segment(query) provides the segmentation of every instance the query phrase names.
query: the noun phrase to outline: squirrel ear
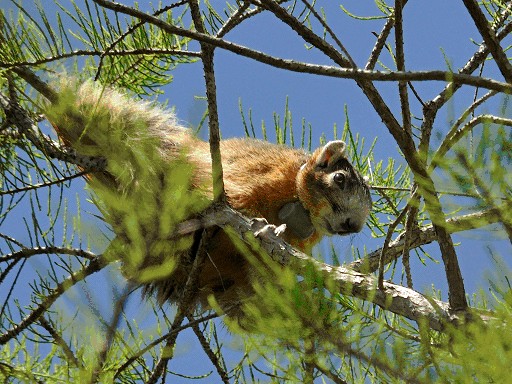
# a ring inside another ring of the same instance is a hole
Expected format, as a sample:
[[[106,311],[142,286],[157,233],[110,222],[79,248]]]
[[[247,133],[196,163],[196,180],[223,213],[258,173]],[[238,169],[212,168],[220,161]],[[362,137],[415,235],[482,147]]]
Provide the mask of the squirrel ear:
[[[316,165],[322,167],[326,167],[330,164],[337,161],[342,157],[345,157],[345,152],[346,146],[345,142],[339,140],[334,141],[330,141],[321,149],[316,161]]]

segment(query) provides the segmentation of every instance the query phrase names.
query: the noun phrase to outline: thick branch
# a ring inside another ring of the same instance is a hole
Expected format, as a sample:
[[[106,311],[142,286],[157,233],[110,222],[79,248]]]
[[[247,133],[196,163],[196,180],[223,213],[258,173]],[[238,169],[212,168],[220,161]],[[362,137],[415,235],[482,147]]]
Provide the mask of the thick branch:
[[[377,278],[343,267],[334,267],[327,264],[321,263],[293,248],[268,231],[259,231],[252,222],[227,206],[212,210],[202,218],[202,225],[206,227],[218,225],[223,228],[229,228],[237,233],[243,239],[252,239],[256,233],[264,250],[278,263],[289,266],[298,273],[313,268],[334,285],[325,284],[327,288],[334,294],[341,293],[376,304],[384,309],[403,316],[414,321],[426,321],[432,329],[442,331],[444,323],[461,320],[447,303],[431,299],[411,289],[387,282],[383,284],[384,290],[377,290]]]

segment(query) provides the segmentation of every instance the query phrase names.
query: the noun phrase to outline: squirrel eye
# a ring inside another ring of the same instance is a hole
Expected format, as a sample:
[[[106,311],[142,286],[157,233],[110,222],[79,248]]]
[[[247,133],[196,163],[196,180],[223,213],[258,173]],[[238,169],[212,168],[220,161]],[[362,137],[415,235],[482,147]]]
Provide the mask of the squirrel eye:
[[[333,177],[334,182],[335,182],[341,186],[343,189],[345,180],[345,176],[343,173],[337,172],[339,173],[335,173]]]

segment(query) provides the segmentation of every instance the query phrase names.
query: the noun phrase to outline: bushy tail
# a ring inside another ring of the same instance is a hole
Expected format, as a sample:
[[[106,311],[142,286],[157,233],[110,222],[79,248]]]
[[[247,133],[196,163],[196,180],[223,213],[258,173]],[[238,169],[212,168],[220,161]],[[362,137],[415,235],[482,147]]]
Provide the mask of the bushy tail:
[[[106,183],[116,179],[116,187],[125,191],[134,180],[141,182],[150,173],[161,172],[169,153],[165,148],[175,146],[178,153],[178,143],[168,143],[175,136],[174,131],[184,131],[178,124],[175,115],[169,111],[164,110],[147,101],[136,100],[112,88],[106,87],[94,81],[79,83],[73,78],[62,77],[56,84],[58,95],[55,101],[48,105],[45,111],[46,116],[63,142],[82,155],[104,157],[107,161],[107,171],[102,174],[95,174],[96,179]]]
[[[59,91],[57,101],[50,104],[45,112],[48,119],[55,128],[62,140],[82,154],[92,156],[108,156],[120,152],[127,154],[135,150],[140,152],[141,148],[147,145],[158,146],[158,141],[172,128],[178,127],[174,114],[154,106],[150,102],[133,99],[114,89],[106,87],[90,80],[80,84],[73,79],[63,78],[57,83]]]
[[[88,181],[95,193],[97,203],[117,235],[116,244],[122,250],[115,253],[123,255],[125,271],[129,277],[137,276],[137,280],[149,280],[162,277],[157,275],[162,272],[161,265],[168,263],[175,264],[177,260],[168,255],[179,254],[190,248],[191,236],[175,240],[173,233],[177,224],[201,212],[210,203],[202,190],[193,187],[194,166],[186,155],[179,150],[183,137],[191,137],[176,121],[175,115],[149,103],[130,98],[116,90],[98,85],[91,81],[80,84],[73,80],[63,79],[58,84],[58,98],[47,107],[45,114],[63,141],[81,154],[91,156],[100,156],[106,159],[107,165],[105,172],[92,174]]]

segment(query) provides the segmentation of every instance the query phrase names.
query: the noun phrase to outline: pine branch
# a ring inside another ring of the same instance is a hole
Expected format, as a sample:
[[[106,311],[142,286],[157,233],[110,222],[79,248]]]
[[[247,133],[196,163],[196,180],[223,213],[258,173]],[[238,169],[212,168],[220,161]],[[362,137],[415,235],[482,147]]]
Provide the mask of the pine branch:
[[[462,231],[480,228],[487,225],[499,222],[499,215],[497,215],[497,208],[487,210],[478,212],[457,217],[447,219],[447,229],[449,233],[456,233]],[[379,249],[370,253],[364,258],[355,261],[347,265],[347,268],[364,273],[371,273],[377,271],[382,250]],[[412,249],[428,244],[436,240],[436,234],[432,225],[419,228],[410,238],[409,248]],[[383,259],[384,264],[392,263],[402,255],[403,250],[406,239],[406,232],[402,232],[396,239],[390,242]]]
[[[142,48],[135,48],[137,49],[121,50],[111,50],[107,51],[93,50],[85,50],[85,49],[62,53],[57,54],[31,61],[18,61],[7,63],[0,62],[0,68],[9,69],[13,69],[23,67],[31,67],[77,57],[113,57],[134,56],[147,55],[162,56],[166,57],[173,56],[201,57],[199,52],[177,49]]]
[[[0,105],[5,111],[7,118],[10,123],[18,128],[21,133],[25,135],[32,144],[44,154],[48,157],[59,160],[79,166],[85,172],[96,172],[103,171],[106,166],[106,159],[99,157],[94,157],[82,155],[78,153],[73,149],[62,145],[52,140],[41,132],[34,121],[24,109],[15,101],[6,97],[0,93]]]
[[[360,81],[439,81],[457,85],[466,85],[494,90],[506,93],[512,93],[512,84],[501,82],[491,79],[442,71],[389,72],[389,73],[359,69],[343,68],[299,62],[276,57],[215,37],[175,26],[153,16],[133,8],[107,0],[93,0],[106,8],[138,18],[156,26],[169,33],[186,37],[224,49],[239,55],[244,56],[271,66],[295,72],[314,74],[329,77],[352,79]]]
[[[215,202],[224,202],[226,199],[224,184],[223,172],[220,149],[220,131],[217,107],[217,97],[215,76],[214,67],[214,46],[201,42],[201,57],[203,64],[203,71],[205,79],[207,103],[208,103],[208,120],[210,137],[209,140],[212,163],[213,193]],[[202,20],[198,2],[193,0],[190,3],[192,17],[196,30],[206,35],[206,30]]]
[[[62,247],[51,246],[49,247],[43,247],[27,248],[23,247],[23,249],[0,257],[0,263],[5,262],[11,260],[18,260],[31,257],[31,256],[45,254],[65,254],[84,258],[88,260],[93,260],[98,256],[91,252],[82,249]]]
[[[52,336],[55,342],[62,350],[68,361],[73,365],[78,368],[84,368],[83,364],[80,362],[73,352],[70,347],[63,338],[59,332],[55,329],[53,324],[43,316],[41,316],[38,321],[41,326]]]
[[[37,321],[53,304],[58,298],[70,288],[90,275],[99,271],[104,268],[107,264],[102,256],[99,256],[90,261],[88,265],[74,273],[66,279],[56,285],[46,296],[41,303],[16,325],[4,333],[0,335],[0,345],[5,344],[20,334],[31,325]]]
[[[485,43],[494,59],[502,75],[508,83],[512,83],[512,67],[506,54],[500,45],[497,37],[479,6],[477,0],[463,0],[465,6],[472,18]]]

